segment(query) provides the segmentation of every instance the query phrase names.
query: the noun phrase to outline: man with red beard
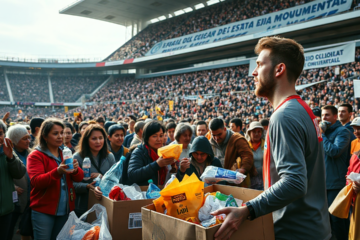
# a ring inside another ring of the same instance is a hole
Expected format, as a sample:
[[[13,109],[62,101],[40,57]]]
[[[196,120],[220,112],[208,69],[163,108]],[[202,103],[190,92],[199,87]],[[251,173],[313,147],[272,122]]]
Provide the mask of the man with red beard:
[[[247,202],[246,206],[237,208],[225,208],[214,212],[213,215],[226,214],[227,216],[223,224],[215,235],[215,239],[228,239],[236,231],[243,221],[252,219],[271,213],[273,214],[274,227],[276,239],[307,239],[326,240],[331,238],[331,233],[326,194],[324,152],[322,139],[316,118],[307,104],[296,94],[295,83],[304,66],[304,56],[303,47],[293,40],[277,37],[266,37],[259,40],[254,52],[258,54],[257,66],[253,72],[254,79],[256,87],[255,94],[260,97],[266,97],[272,104],[275,113],[271,116],[265,144],[263,170],[264,192],[257,197]]]

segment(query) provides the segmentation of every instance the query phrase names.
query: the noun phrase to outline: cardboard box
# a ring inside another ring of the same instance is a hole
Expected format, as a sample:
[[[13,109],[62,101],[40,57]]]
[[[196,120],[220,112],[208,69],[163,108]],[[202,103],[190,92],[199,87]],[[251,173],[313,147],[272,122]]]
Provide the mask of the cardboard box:
[[[220,225],[208,228],[160,213],[156,212],[153,204],[151,204],[142,208],[142,231],[144,240],[171,240],[175,239],[198,240],[212,240],[215,233],[219,229]],[[275,240],[272,214],[269,214],[262,217],[260,217],[252,221],[245,220],[238,230],[230,239],[233,240],[237,239],[248,240]],[[204,193],[219,191],[224,194],[228,195],[232,194],[235,198],[240,199],[246,202],[254,198],[262,192],[260,191],[244,188],[220,185],[213,185],[204,189]]]
[[[93,192],[89,193],[88,209],[90,209],[93,205],[97,203],[103,205],[107,211],[110,234],[114,240],[120,239],[142,240],[141,217],[141,207],[152,204],[152,199],[139,200],[125,201],[115,201],[103,196],[101,200],[97,200]],[[87,222],[91,222],[96,219],[95,214],[89,214]],[[147,190],[147,186],[141,188],[142,192]]]

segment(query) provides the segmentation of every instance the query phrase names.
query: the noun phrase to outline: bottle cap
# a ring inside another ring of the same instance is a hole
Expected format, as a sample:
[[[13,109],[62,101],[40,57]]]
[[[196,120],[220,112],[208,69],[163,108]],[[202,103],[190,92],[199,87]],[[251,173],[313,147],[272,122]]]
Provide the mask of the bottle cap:
[[[148,182],[149,184],[154,182],[153,181],[151,178],[149,181],[148,179]]]

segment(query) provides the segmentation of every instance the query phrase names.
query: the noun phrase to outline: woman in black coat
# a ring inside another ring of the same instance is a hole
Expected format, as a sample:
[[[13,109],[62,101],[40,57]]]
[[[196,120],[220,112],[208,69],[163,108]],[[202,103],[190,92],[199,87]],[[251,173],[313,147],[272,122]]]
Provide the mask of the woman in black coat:
[[[166,159],[162,158],[157,155],[157,150],[163,146],[163,140],[165,132],[165,127],[159,122],[154,120],[149,122],[144,126],[142,138],[142,143],[138,145],[136,149],[131,153],[131,155],[128,166],[128,180],[127,184],[131,185],[131,184],[135,183],[141,186],[148,186],[148,180],[152,179],[153,183],[156,185],[164,185],[166,180],[166,176],[168,172],[167,164],[174,166],[174,158]]]

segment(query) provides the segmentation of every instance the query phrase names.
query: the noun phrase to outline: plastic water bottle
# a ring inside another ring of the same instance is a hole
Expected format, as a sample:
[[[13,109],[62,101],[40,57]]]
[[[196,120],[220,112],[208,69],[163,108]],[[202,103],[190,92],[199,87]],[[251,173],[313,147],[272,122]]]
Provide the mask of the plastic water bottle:
[[[84,177],[83,179],[85,180],[89,180],[91,175],[91,170],[90,172],[91,166],[91,162],[89,158],[87,157],[86,157],[83,162],[83,167]]]
[[[151,178],[149,181],[148,179],[149,186],[147,190],[146,195],[147,199],[156,199],[160,197],[161,196],[160,194],[160,190],[154,183],[153,185],[153,181]]]
[[[69,167],[68,168],[67,170],[71,170],[74,169],[73,166],[73,162],[72,151],[68,148],[66,146],[62,152],[63,152],[63,159],[65,160],[65,164]]]
[[[170,178],[165,185],[165,188],[176,179],[176,173],[173,173]]]

